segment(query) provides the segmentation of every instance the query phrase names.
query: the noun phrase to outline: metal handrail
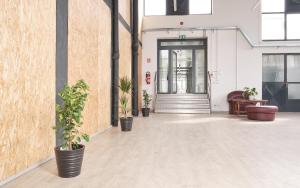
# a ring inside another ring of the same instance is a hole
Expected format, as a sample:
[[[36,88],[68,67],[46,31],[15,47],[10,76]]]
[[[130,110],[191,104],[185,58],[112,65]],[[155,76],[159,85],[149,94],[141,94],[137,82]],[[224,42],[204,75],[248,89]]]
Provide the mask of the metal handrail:
[[[209,71],[207,73],[207,92],[209,101],[210,109],[210,114],[212,110],[211,107],[212,109],[211,98],[211,75]]]
[[[153,104],[152,105],[153,111],[155,111],[155,107],[157,95],[157,72],[155,72],[154,81],[154,87],[153,100],[152,99]]]

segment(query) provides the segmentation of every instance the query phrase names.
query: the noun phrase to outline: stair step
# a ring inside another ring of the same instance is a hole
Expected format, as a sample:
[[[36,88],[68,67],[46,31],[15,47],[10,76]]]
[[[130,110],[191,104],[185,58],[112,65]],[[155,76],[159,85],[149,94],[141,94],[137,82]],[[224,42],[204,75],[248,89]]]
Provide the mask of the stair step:
[[[177,113],[182,114],[180,113],[191,114],[209,114],[210,112],[210,105],[209,101],[208,96],[207,94],[158,94],[156,99],[155,112],[158,113]]]
[[[209,100],[207,99],[158,99],[156,100],[157,104],[161,103],[168,104],[196,104],[194,103],[201,104],[208,104],[209,102]]]
[[[210,105],[208,104],[194,104],[196,103],[192,104],[194,103],[186,104],[167,104],[157,103],[156,108],[157,109],[173,109],[171,108],[178,109],[209,109],[210,107]]]
[[[174,114],[172,113],[177,114],[210,114],[210,109],[157,109],[156,108],[155,113],[167,113]]]
[[[187,94],[181,93],[183,94],[157,94],[157,96],[207,96],[207,94]]]
[[[206,95],[185,95],[169,94],[159,94],[161,95],[157,95],[157,99],[206,99],[209,97],[205,94]]]

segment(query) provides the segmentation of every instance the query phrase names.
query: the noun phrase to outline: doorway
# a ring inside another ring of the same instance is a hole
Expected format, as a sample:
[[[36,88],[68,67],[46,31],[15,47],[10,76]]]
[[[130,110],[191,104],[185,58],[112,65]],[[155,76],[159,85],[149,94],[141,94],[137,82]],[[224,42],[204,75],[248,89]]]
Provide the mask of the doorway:
[[[158,40],[158,72],[157,76],[158,80],[157,85],[159,95],[160,94],[207,94],[207,52],[206,39],[185,39],[181,40],[173,39],[164,39],[162,40]]]
[[[285,112],[299,112],[300,110],[300,54],[263,54],[263,86],[262,90],[263,98],[269,100],[271,104],[278,106],[280,111]]]

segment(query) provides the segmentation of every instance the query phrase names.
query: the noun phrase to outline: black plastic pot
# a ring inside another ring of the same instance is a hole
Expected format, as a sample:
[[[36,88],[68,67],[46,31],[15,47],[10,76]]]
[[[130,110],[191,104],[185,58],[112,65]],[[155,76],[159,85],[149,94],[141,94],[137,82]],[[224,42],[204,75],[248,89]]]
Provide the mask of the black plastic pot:
[[[85,146],[83,145],[79,145],[79,148],[75,150],[69,150],[71,151],[65,150],[60,150],[60,147],[57,147],[53,150],[55,150],[56,160],[58,171],[58,175],[63,178],[69,178],[78,176],[81,172],[81,169],[83,158]]]
[[[122,131],[131,131],[132,127],[133,119],[133,117],[129,117],[125,118],[120,118],[121,128]]]
[[[143,117],[149,117],[150,109],[151,108],[142,108],[142,111]]]

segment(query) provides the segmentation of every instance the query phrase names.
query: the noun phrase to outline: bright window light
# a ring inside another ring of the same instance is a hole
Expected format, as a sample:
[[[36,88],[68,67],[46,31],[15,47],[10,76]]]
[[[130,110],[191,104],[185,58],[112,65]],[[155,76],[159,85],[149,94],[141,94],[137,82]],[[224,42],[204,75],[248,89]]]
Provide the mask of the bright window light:
[[[162,15],[166,15],[166,1],[164,0],[145,0],[145,16]]]
[[[287,39],[300,39],[300,27],[299,22],[300,18],[300,14],[287,14]]]
[[[284,12],[285,10],[285,0],[262,0],[261,3],[262,12]]]
[[[189,3],[189,14],[211,14],[212,12],[211,13],[212,7],[212,0],[190,0]]]
[[[284,14],[263,14],[262,17],[262,39],[265,40],[282,40],[286,37],[284,37],[285,33],[284,24]]]

